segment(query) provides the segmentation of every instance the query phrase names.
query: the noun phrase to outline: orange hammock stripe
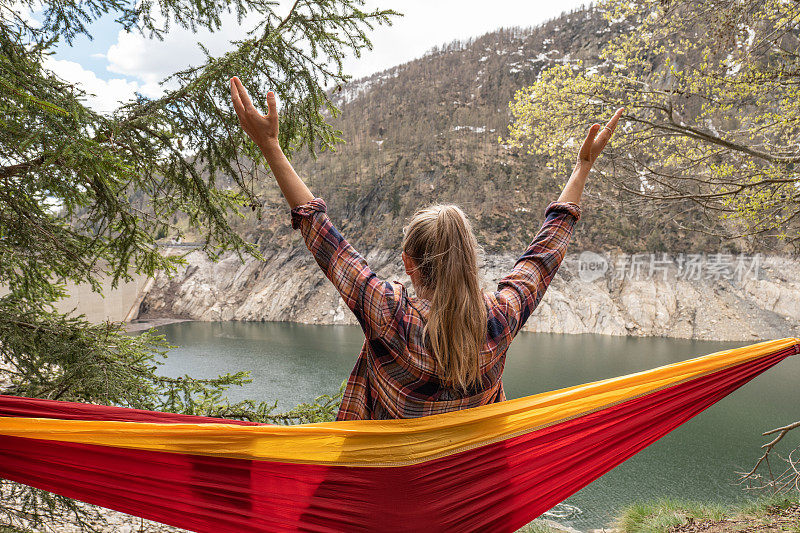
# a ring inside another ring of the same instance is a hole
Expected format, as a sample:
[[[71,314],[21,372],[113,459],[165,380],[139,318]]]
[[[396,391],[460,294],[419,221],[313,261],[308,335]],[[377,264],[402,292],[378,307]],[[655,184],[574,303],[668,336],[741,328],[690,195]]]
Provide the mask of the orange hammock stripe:
[[[258,460],[355,466],[399,466],[418,463],[503,440],[596,411],[732,366],[748,362],[798,343],[797,339],[787,338],[724,351],[642,372],[465,410],[419,418],[382,421],[348,421],[288,426],[234,426],[229,424],[155,423],[42,419],[24,417],[0,419],[0,434],[29,438],[167,452]]]
[[[244,425],[234,422],[195,417],[82,404],[0,396],[0,476],[64,495],[194,531],[341,531],[362,530],[401,531],[514,531],[787,357],[800,352],[800,339],[783,339],[725,351],[644,372],[458,412],[410,420],[341,422],[295,426]]]

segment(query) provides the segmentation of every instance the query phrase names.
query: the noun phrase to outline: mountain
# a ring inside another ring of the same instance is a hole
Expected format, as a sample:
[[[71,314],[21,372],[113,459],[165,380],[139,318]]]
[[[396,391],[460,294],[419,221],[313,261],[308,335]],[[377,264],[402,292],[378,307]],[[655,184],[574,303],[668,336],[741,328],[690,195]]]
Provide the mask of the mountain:
[[[292,163],[314,193],[325,199],[333,222],[353,244],[365,248],[399,246],[402,227],[415,210],[431,202],[457,203],[464,209],[473,222],[479,240],[489,254],[523,249],[538,229],[547,203],[555,199],[568,176],[552,175],[547,160],[504,147],[498,138],[506,135],[510,119],[509,104],[516,90],[534,82],[541,71],[554,63],[583,61],[583,68],[603,68],[597,58],[604,43],[627,28],[624,22],[609,22],[592,6],[568,13],[535,27],[502,29],[467,41],[456,41],[433,49],[425,56],[343,86],[332,93],[341,115],[331,121],[345,141],[334,153],[324,152],[316,160],[304,152],[296,155]],[[742,245],[683,230],[704,214],[687,202],[644,206],[631,202],[631,197],[591,178],[583,200],[584,216],[573,242],[573,249],[632,252],[643,251],[717,251]],[[261,223],[247,219],[239,227],[265,247],[285,245],[289,237],[288,208],[270,177],[261,187],[267,209]],[[605,122],[605,114],[595,120]]]

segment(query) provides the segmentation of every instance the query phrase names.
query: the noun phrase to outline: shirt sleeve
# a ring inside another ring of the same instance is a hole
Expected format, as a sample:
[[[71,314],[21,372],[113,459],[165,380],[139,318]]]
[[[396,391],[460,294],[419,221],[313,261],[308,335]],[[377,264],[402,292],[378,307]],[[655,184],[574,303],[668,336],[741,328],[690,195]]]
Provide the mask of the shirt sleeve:
[[[571,202],[551,202],[545,210],[545,220],[541,228],[521,257],[516,262],[510,273],[500,281],[495,295],[503,313],[507,320],[512,338],[522,327],[530,315],[538,305],[564,258],[574,224],[579,220],[581,212],[580,206]]]
[[[327,278],[331,281],[348,307],[354,314],[368,338],[374,339],[383,335],[393,316],[395,288],[390,282],[379,279],[367,264],[365,260],[345,239],[334,226],[327,215],[327,208],[323,198],[316,197],[307,203],[296,206],[291,211],[292,229],[300,229],[306,245]]]

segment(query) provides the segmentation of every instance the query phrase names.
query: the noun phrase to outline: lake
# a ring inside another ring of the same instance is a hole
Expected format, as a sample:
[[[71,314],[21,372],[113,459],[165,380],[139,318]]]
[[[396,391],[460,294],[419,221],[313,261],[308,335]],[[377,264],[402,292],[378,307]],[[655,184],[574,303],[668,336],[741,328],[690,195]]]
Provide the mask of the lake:
[[[729,504],[752,496],[735,484],[737,471],[748,471],[760,455],[759,448],[766,440],[760,433],[800,419],[800,396],[797,385],[800,374],[800,357],[792,356],[599,479],[558,506],[548,517],[578,529],[598,528],[606,525],[629,502],[667,497]],[[322,393],[335,393],[351,371],[364,339],[358,326],[329,326],[286,323],[206,322],[184,322],[158,327],[175,347],[161,371],[168,376],[190,375],[208,378],[220,373],[249,370],[254,383],[230,390],[229,399],[278,400],[279,408],[288,409],[300,402],[309,402]],[[717,351],[749,344],[742,342],[711,342],[679,339],[519,333],[509,348],[503,381],[509,399],[639,371]]]

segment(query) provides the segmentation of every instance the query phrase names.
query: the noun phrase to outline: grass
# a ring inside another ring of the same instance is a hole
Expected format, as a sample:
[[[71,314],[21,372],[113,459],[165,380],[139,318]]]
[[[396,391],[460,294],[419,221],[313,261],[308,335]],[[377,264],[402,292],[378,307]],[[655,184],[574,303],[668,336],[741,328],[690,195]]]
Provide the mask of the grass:
[[[788,498],[785,496],[770,496],[762,499],[747,503],[738,507],[738,510],[743,514],[757,516],[762,516],[767,513],[784,510],[793,505],[799,503],[797,499]]]
[[[617,525],[621,530],[627,533],[662,533],[673,527],[687,523],[691,519],[708,519],[719,520],[726,517],[726,508],[719,505],[667,499],[633,504],[623,510]]]
[[[772,497],[767,498],[741,506],[741,514],[752,517],[756,519],[761,519],[765,524],[770,522],[770,515],[784,511],[792,506],[800,503],[800,500],[789,498],[785,496]],[[800,533],[800,523],[782,527],[782,529],[788,533]]]
[[[772,514],[783,511],[793,505],[797,505],[798,499],[784,497],[768,497],[739,505],[731,506],[667,499],[650,502],[633,504],[623,510],[615,526],[625,533],[663,533],[676,526],[681,526],[697,520],[720,520],[737,516],[746,516],[753,519],[766,519]],[[800,525],[786,531],[792,533],[800,533]]]

